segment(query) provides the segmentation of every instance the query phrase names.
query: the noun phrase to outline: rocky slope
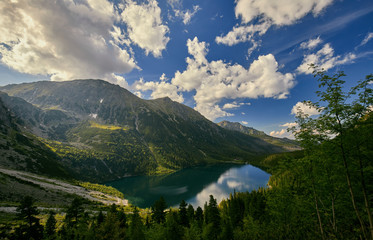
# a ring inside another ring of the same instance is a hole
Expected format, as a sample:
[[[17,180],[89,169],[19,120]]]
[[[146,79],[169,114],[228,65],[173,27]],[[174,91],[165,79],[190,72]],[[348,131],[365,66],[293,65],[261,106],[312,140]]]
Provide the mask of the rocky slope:
[[[166,98],[151,100],[142,100],[125,89],[101,80],[76,80],[65,82],[54,82],[46,81],[6,86],[0,88],[4,93],[0,94],[0,98],[7,109],[19,120],[24,132],[28,132],[35,136],[56,155],[58,162],[76,178],[93,181],[104,181],[111,180],[134,174],[151,174],[170,171],[186,167],[212,162],[241,160],[246,161],[264,154],[284,151],[283,148],[264,141],[260,138],[222,128],[205,118],[195,110]]]
[[[300,144],[295,141],[287,138],[278,138],[270,136],[266,134],[262,131],[259,131],[251,127],[247,127],[237,122],[222,121],[218,123],[218,125],[226,129],[240,132],[247,135],[257,137],[268,143],[278,146],[279,146],[289,151],[292,151],[301,150]]]

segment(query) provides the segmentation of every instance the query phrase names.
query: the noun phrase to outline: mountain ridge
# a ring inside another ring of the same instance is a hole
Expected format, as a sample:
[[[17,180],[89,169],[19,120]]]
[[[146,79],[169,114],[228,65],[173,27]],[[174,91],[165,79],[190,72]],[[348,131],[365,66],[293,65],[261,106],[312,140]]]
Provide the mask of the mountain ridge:
[[[244,134],[257,137],[268,143],[283,147],[285,149],[289,151],[292,151],[301,150],[299,143],[294,140],[293,140],[286,138],[279,138],[270,136],[266,134],[262,131],[257,130],[251,127],[247,127],[237,122],[232,122],[225,120],[218,123],[216,124],[218,125],[226,129],[227,129],[243,133]]]
[[[76,81],[56,82],[45,81],[30,83],[8,85],[0,88],[5,94],[0,95],[4,99],[8,106],[24,124],[29,131],[40,138],[42,142],[58,155],[60,163],[73,172],[73,176],[81,178],[82,180],[101,181],[113,180],[130,175],[162,173],[207,163],[227,161],[246,161],[264,154],[285,151],[280,147],[266,142],[259,138],[224,129],[205,118],[201,114],[189,107],[175,102],[168,98],[149,100],[140,99],[125,89],[102,80],[74,80]]]

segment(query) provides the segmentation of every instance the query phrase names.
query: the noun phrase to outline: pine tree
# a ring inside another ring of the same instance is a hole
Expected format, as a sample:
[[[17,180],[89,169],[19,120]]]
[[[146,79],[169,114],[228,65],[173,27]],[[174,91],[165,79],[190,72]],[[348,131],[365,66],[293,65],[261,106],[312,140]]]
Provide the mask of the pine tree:
[[[20,229],[18,239],[42,239],[43,229],[41,225],[40,224],[39,220],[35,215],[39,214],[37,207],[33,206],[34,202],[33,198],[29,196],[25,196],[22,200],[20,205],[17,209],[18,214],[18,217],[26,222],[26,225],[21,226]]]
[[[152,220],[157,223],[163,223],[165,220],[165,213],[164,211],[166,210],[167,206],[165,199],[161,196],[160,199],[155,202],[151,208],[152,212]]]
[[[133,213],[131,217],[131,222],[130,220],[128,231],[129,231],[128,238],[132,240],[141,240],[145,239],[145,236],[143,230],[144,226],[141,217],[140,217],[138,209],[135,207],[133,211]]]
[[[187,213],[187,203],[183,200],[182,200],[179,206],[179,220],[181,225],[185,227],[189,227],[189,221]]]
[[[56,224],[55,213],[52,211],[51,211],[47,220],[44,230],[44,237],[47,239],[55,239],[56,235]]]

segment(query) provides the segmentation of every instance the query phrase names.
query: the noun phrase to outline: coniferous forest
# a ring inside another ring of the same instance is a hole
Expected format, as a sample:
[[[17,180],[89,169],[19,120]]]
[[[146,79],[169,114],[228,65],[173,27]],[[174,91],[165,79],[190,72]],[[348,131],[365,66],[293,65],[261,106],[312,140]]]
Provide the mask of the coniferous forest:
[[[318,102],[305,102],[308,106],[318,109],[320,114],[316,117],[311,117],[299,111],[297,117],[298,126],[291,129],[304,150],[301,151],[271,155],[257,161],[256,165],[272,174],[267,188],[257,190],[250,192],[235,192],[218,204],[213,195],[204,206],[196,208],[182,200],[178,208],[168,208],[167,199],[161,198],[148,210],[140,209],[134,206],[125,207],[113,205],[101,208],[97,211],[88,211],[83,207],[87,204],[79,198],[74,199],[63,215],[59,216],[52,212],[42,221],[31,197],[25,197],[17,209],[17,216],[12,223],[1,225],[0,239],[184,239],[340,239],[373,239],[373,221],[372,217],[373,191],[373,119],[372,111],[373,101],[372,87],[373,75],[369,75],[355,86],[348,89],[345,85],[343,71],[331,76],[322,71],[315,70],[314,75],[319,80]]]

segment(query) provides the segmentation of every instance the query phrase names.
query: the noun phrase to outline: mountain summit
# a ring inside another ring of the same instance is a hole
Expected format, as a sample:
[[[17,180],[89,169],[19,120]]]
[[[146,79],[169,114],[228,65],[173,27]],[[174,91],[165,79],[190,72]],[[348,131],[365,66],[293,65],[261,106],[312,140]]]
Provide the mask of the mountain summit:
[[[102,80],[74,80],[76,81],[57,82],[45,81],[4,86],[0,88],[4,93],[0,96],[5,105],[22,123],[23,129],[35,135],[58,156],[59,162],[69,170],[73,176],[84,180],[103,181],[117,179],[128,175],[160,173],[197,165],[215,162],[230,161],[248,161],[257,156],[269,153],[285,151],[283,148],[264,141],[256,136],[225,129],[206,119],[195,110],[166,98],[151,100],[143,100],[134,95],[127,90]]]

